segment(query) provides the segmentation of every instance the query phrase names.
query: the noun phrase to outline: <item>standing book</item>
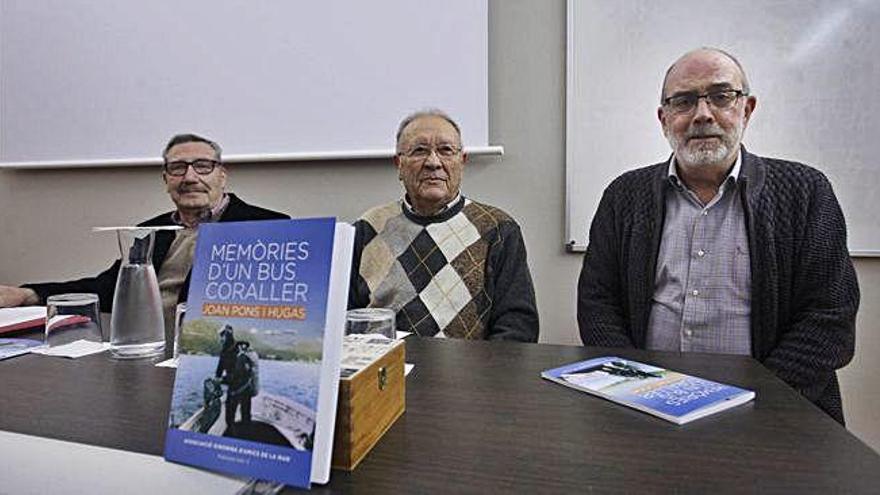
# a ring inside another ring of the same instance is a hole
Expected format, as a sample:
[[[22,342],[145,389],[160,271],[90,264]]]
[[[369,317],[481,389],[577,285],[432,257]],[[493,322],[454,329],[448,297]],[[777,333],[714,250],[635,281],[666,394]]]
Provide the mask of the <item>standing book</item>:
[[[202,224],[199,229],[186,314],[180,338],[180,350],[165,445],[165,459],[223,472],[303,487],[329,480],[342,344],[354,232],[352,226],[337,223],[333,218]]]
[[[680,425],[736,406],[752,400],[756,396],[752,391],[617,357],[601,357],[567,365],[542,372],[541,377],[555,382],[641,411]]]

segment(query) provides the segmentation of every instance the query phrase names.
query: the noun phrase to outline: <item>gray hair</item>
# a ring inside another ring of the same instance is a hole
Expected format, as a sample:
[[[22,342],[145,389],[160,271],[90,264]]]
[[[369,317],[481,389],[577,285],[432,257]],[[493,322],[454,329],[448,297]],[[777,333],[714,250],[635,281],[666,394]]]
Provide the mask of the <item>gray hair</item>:
[[[460,128],[457,122],[453,120],[450,116],[441,110],[437,109],[427,109],[408,114],[400,123],[396,135],[396,149],[399,150],[400,140],[404,130],[414,121],[420,118],[427,117],[437,117],[445,120],[452,125],[458,135],[460,142],[461,140],[461,133]]]
[[[661,88],[660,100],[662,105],[666,97],[666,86],[670,73],[681,60],[691,54],[700,51],[706,51],[718,53],[732,61],[739,70],[742,80],[743,86],[742,91],[746,94],[750,94],[750,86],[744,69],[736,57],[723,49],[712,47],[700,47],[700,48],[687,52],[676,60],[667,70],[664,76]]]
[[[173,147],[181,144],[193,142],[200,143],[204,143],[208,145],[213,149],[218,161],[221,159],[222,150],[219,144],[204,137],[191,133],[185,133],[183,134],[178,134],[172,137],[164,148],[162,155],[163,159],[166,159],[169,152]]]

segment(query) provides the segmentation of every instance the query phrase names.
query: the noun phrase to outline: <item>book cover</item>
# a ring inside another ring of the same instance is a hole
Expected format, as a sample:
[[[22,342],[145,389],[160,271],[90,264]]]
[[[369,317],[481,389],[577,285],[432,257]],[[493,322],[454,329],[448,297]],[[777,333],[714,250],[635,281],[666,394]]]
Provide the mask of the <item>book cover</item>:
[[[545,379],[619,403],[678,424],[682,424],[748,402],[756,395],[751,391],[650,365],[617,357],[602,357],[574,363],[542,372],[541,376]]]
[[[199,227],[188,304],[179,344],[180,350],[165,445],[165,459],[247,477],[274,481],[305,488],[311,481],[327,482],[329,473],[341,351],[354,229],[331,218],[204,224]]]

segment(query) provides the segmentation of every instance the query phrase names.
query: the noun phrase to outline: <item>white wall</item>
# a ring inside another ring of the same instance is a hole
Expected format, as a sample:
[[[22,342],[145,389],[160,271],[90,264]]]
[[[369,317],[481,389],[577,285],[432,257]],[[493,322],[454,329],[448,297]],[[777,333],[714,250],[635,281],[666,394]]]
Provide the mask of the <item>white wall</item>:
[[[471,163],[465,174],[465,193],[503,208],[518,219],[524,231],[541,314],[541,342],[579,345],[575,316],[575,288],[582,258],[564,252],[564,113],[565,5],[564,1],[490,0],[489,25],[490,144],[505,145],[504,159],[484,158]],[[107,266],[115,255],[113,239],[90,233],[89,227],[139,221],[170,208],[157,170],[126,168],[46,171],[0,171],[0,280],[11,284],[92,273]],[[230,173],[234,189],[245,199],[298,216],[335,214],[344,219],[352,219],[368,207],[400,194],[392,164],[375,161],[353,162],[238,165]],[[856,360],[841,373],[847,418],[850,429],[880,452],[880,400],[876,376],[880,376],[880,338],[869,323],[880,321],[880,260],[855,260],[862,289]],[[156,143],[157,155],[165,143]]]
[[[876,451],[880,452],[880,381],[880,336],[875,328],[880,319],[880,259],[872,258],[865,258],[854,261],[861,290],[861,305],[857,319],[856,354],[851,363],[839,372],[842,390],[845,414],[848,429],[855,434]]]

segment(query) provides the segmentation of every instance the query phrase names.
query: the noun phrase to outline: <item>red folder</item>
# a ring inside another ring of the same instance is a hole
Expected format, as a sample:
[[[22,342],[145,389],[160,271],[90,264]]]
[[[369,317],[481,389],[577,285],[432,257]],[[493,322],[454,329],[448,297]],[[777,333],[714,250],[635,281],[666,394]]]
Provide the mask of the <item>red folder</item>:
[[[45,316],[8,325],[0,326],[0,335],[12,333],[41,327],[45,325]],[[77,315],[70,315],[70,316],[59,322],[57,326],[60,327],[64,327],[91,321],[88,317]]]

